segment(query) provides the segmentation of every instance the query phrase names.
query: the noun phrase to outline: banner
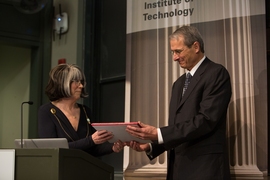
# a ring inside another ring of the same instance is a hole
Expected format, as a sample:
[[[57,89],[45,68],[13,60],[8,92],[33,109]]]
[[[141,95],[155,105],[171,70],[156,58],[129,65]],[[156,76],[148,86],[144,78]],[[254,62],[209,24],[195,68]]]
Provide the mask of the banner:
[[[263,0],[198,0],[127,0],[127,34],[140,31],[176,26],[187,24],[191,24],[201,22],[206,22],[237,17],[252,16],[261,14],[265,14],[265,8]],[[244,9],[251,7],[248,11]]]
[[[267,171],[267,108],[268,104],[267,99],[266,29],[265,20],[265,0],[127,0],[127,44],[126,99],[125,122],[139,121],[157,127],[167,126],[170,95],[173,82],[185,72],[178,63],[173,61],[170,51],[170,46],[168,36],[182,25],[189,25],[197,27],[201,34],[204,42],[205,55],[211,60],[224,66],[228,71],[231,77],[232,89],[232,97],[229,106],[227,120],[228,126],[227,130],[229,154],[230,158],[231,172],[242,177],[262,177],[262,171]],[[161,155],[150,163],[142,152],[141,154],[131,151],[128,157],[130,161],[125,159],[124,168],[128,169],[125,173],[133,176],[132,172],[145,175],[146,170],[152,176],[160,177],[161,171],[164,178],[166,173],[166,154]]]

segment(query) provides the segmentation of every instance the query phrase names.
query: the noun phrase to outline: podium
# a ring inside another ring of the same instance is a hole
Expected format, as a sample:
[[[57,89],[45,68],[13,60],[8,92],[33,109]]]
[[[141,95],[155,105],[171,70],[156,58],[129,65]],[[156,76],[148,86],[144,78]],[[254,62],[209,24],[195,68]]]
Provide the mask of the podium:
[[[57,149],[15,149],[15,180],[78,180],[114,180],[114,168],[107,164],[83,151],[74,149],[63,149],[59,148]]]

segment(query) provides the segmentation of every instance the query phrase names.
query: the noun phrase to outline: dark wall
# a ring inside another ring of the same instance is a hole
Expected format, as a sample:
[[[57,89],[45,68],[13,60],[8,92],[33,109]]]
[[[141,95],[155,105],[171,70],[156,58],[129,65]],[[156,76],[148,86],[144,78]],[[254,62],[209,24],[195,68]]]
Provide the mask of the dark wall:
[[[92,109],[92,122],[124,122],[125,84],[126,48],[126,0],[84,0],[85,6],[85,58],[84,67],[88,85],[87,88],[91,97],[86,99],[84,103]],[[33,14],[27,14],[20,12],[7,0],[0,0],[0,43],[9,44],[17,46],[26,46],[31,47],[32,54],[31,63],[30,97],[34,104],[30,108],[29,114],[30,118],[29,123],[29,138],[33,138],[37,137],[37,117],[38,107],[42,104],[47,101],[44,91],[48,77],[47,73],[51,67],[51,52],[53,9],[53,0],[48,0],[48,4],[40,12]],[[109,155],[101,159],[114,167],[116,174],[121,174],[123,170],[123,152]]]
[[[42,13],[28,14],[23,13],[18,10],[14,7],[12,3],[8,3],[8,1],[5,1],[1,0],[0,3],[0,34],[2,42],[11,43],[5,40],[9,39],[17,45],[21,44],[24,45],[28,45],[32,46],[34,45],[38,46],[42,32],[41,31],[42,24],[43,22],[42,17]]]
[[[51,64],[51,40],[53,7],[52,4],[53,0],[48,0],[47,5],[39,11],[33,14],[28,12],[28,13],[21,12],[13,6],[12,1],[4,0],[0,0],[0,43],[15,46],[20,46],[27,47],[31,48],[30,87],[30,100],[35,103],[29,107],[29,130],[28,134],[29,138],[37,138],[37,114],[39,106],[44,102],[45,97],[44,93],[45,85],[47,82],[47,73],[50,68]],[[43,72],[47,72],[44,76]],[[20,108],[16,110],[20,112]],[[21,105],[15,105],[19,107]]]
[[[88,105],[92,110],[92,122],[124,122],[125,98],[125,86],[126,52],[126,0],[101,0],[89,1],[85,0],[86,11],[85,32],[85,60],[84,67],[88,85],[87,88],[89,91],[90,97],[83,102]],[[121,174],[123,171],[123,152],[102,157],[103,161],[113,166],[116,174]]]

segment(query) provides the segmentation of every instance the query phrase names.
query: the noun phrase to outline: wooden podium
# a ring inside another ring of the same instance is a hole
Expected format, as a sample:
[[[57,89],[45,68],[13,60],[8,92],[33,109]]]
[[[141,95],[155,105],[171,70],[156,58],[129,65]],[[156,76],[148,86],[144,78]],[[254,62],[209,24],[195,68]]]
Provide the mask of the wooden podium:
[[[79,150],[71,149],[63,149],[15,149],[15,180],[91,180],[114,180],[114,168],[107,164],[83,151]]]

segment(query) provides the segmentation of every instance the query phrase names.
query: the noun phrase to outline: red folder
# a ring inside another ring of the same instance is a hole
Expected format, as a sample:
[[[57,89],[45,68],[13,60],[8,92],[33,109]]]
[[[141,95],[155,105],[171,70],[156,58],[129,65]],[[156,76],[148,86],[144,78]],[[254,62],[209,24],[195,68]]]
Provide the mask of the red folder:
[[[140,127],[139,123],[137,122],[127,122],[129,123],[121,122],[114,122],[110,123],[92,123],[91,125],[97,130],[106,130],[112,132],[114,135],[114,137],[108,141],[113,143],[119,140],[120,140],[123,142],[128,142],[132,140],[142,143],[149,143],[153,141],[149,140],[143,140],[133,136],[129,134],[126,130],[126,126],[129,125]]]

